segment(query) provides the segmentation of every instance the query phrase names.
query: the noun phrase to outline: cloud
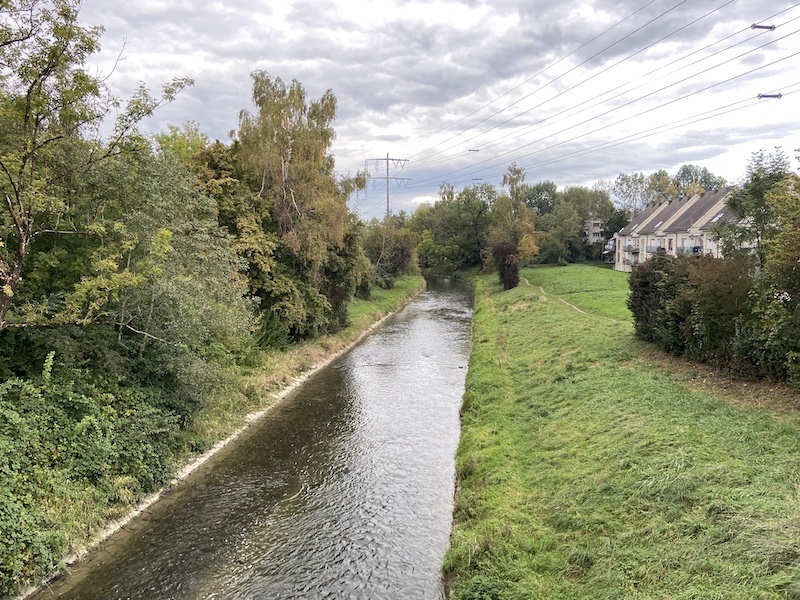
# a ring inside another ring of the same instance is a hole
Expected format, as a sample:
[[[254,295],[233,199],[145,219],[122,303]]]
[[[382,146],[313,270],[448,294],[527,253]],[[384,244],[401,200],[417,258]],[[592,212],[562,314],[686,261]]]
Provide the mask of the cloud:
[[[144,125],[153,130],[194,119],[212,137],[226,141],[242,109],[250,109],[250,72],[259,68],[285,80],[298,79],[313,99],[332,89],[339,103],[334,150],[339,172],[361,169],[366,158],[387,155],[410,159],[402,173],[413,180],[390,191],[395,205],[412,211],[417,197],[435,198],[441,180],[468,186],[477,176],[496,186],[511,161],[528,169],[528,180],[550,179],[561,186],[614,178],[620,172],[672,169],[686,162],[718,166],[730,180],[738,176],[749,153],[781,143],[789,149],[798,130],[797,101],[800,83],[790,77],[798,63],[800,8],[788,9],[783,0],[727,4],[710,0],[673,1],[613,0],[460,0],[209,1],[199,4],[186,0],[142,0],[132,3],[84,0],[80,19],[87,24],[104,24],[103,53],[91,60],[106,73],[110,72],[124,43],[124,57],[109,78],[119,96],[127,97],[141,80],[154,87],[177,76],[191,76],[196,84]],[[371,191],[373,217],[385,212],[385,192]],[[750,105],[759,93],[782,91],[779,103]],[[751,23],[777,24],[776,31],[752,30]]]

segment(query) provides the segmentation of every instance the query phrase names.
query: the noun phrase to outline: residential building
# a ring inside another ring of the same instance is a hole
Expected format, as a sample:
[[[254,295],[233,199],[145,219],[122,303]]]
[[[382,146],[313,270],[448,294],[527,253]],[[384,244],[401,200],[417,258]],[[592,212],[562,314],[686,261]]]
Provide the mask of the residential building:
[[[583,235],[590,244],[605,242],[604,220],[596,219],[588,219],[584,224]]]
[[[733,188],[727,187],[722,189],[711,190],[692,196],[683,196],[658,204],[650,204],[614,236],[616,240],[615,270],[630,272],[632,265],[645,260],[654,254],[663,252],[675,256],[682,253],[707,254],[717,257],[721,255],[718,242],[713,238],[712,229],[716,223],[722,221],[733,222],[737,221],[726,204],[727,198]]]

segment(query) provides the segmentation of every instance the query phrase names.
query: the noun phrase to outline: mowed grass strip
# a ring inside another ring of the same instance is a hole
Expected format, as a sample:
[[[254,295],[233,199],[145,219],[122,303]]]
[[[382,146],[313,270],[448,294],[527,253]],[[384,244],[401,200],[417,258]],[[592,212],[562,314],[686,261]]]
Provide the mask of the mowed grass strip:
[[[521,286],[504,293],[493,276],[476,278],[474,340],[462,412],[462,435],[457,457],[458,482],[451,547],[445,559],[444,574],[453,599],[720,598],[743,599],[800,598],[800,418],[794,412],[774,412],[688,389],[686,375],[674,374],[654,359],[652,349],[633,338],[631,321],[618,306],[628,294],[626,275],[586,265],[523,270]]]

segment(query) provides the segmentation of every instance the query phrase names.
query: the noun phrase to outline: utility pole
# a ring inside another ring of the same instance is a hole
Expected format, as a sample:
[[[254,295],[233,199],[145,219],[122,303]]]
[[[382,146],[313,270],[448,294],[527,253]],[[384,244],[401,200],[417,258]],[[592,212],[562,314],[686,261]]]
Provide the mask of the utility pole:
[[[390,177],[389,168],[390,161],[395,164],[400,164],[401,166],[408,162],[408,159],[398,159],[390,158],[388,152],[385,158],[378,158],[368,159],[368,161],[377,161],[375,162],[385,161],[386,165],[386,175],[379,177],[377,176],[373,179],[382,179],[386,181],[386,214],[387,218],[391,214],[390,207],[390,181],[409,181],[411,178],[406,178]]]

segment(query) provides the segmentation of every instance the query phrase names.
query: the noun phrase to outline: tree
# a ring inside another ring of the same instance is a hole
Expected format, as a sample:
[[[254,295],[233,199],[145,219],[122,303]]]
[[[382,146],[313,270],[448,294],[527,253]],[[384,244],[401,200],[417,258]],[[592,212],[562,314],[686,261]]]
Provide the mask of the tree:
[[[774,217],[776,227],[771,237],[764,242],[765,269],[771,276],[775,289],[775,294],[783,299],[782,303],[793,313],[800,307],[800,178],[792,172],[775,184],[767,194],[765,200]]]
[[[240,240],[247,250],[247,257],[253,267],[250,278],[251,292],[261,299],[263,310],[276,312],[294,337],[315,335],[336,322],[336,300],[325,291],[331,291],[328,269],[345,246],[349,223],[348,194],[367,185],[363,173],[347,179],[337,179],[331,145],[334,138],[332,123],[336,115],[337,105],[335,95],[329,90],[318,100],[308,100],[301,84],[295,80],[288,84],[261,71],[252,72],[254,112],[241,111],[232,153],[240,172],[239,180],[249,188],[251,196],[245,200],[247,219],[237,221]]]
[[[538,251],[538,245],[535,237],[534,220],[534,212],[524,201],[524,171],[512,164],[503,178],[503,185],[508,187],[508,193],[499,195],[491,204],[492,223],[488,235],[488,245],[494,247],[503,242],[509,242],[515,245],[515,253],[520,263],[524,263],[534,257]]]
[[[519,258],[516,245],[511,242],[499,242],[492,247],[492,256],[494,264],[497,265],[500,281],[505,291],[516,287],[519,282]]]
[[[558,263],[565,264],[568,260],[578,258],[572,252],[572,248],[578,245],[582,228],[584,222],[578,214],[576,210],[569,202],[559,199],[553,212],[540,218],[541,229],[546,232],[542,239],[539,260],[550,263]]]
[[[701,167],[691,164],[684,164],[678,170],[674,178],[674,186],[677,191],[677,195],[693,196],[707,190],[720,188],[726,186],[727,182],[725,178],[713,174],[705,167]]]
[[[541,239],[538,260],[545,262],[563,263],[584,258],[594,258],[600,255],[603,239],[591,240],[584,237],[584,226],[587,221],[597,219],[606,223],[615,215],[615,208],[609,197],[607,190],[600,186],[590,188],[583,186],[569,186],[557,193],[553,208],[538,219],[538,227]],[[593,242],[597,242],[598,246],[593,246]],[[606,225],[606,230],[615,231],[610,229]]]
[[[760,264],[764,265],[765,257],[764,240],[774,237],[777,231],[777,220],[773,208],[767,200],[769,192],[791,172],[789,161],[779,147],[772,153],[767,153],[762,150],[753,153],[748,163],[746,180],[731,193],[727,201],[728,206],[733,214],[738,220],[737,224],[719,224],[715,231],[721,242],[724,254],[729,254],[742,248],[754,247]]]
[[[675,183],[675,180],[666,170],[662,169],[651,174],[647,178],[647,190],[649,195],[653,198],[655,202],[659,204],[679,196],[678,188]]]
[[[155,139],[162,151],[166,151],[173,152],[185,165],[191,165],[193,156],[200,151],[209,145],[210,141],[207,135],[201,131],[199,123],[192,121],[188,121],[181,127],[172,124],[168,125],[168,131],[155,134]]]
[[[800,339],[797,334],[800,329],[800,245],[800,179],[794,174],[788,174],[774,185],[766,195],[765,200],[774,220],[775,228],[766,231],[762,243],[763,268],[756,277],[754,291],[750,294],[754,301],[753,318],[740,332],[738,349],[740,354],[755,362],[762,371],[778,378],[787,379],[796,387],[800,388]],[[780,168],[784,165],[780,160],[776,167]]]
[[[618,200],[620,206],[628,211],[635,217],[647,204],[653,200],[653,196],[647,185],[647,179],[642,172],[628,174],[620,173],[615,180],[612,189],[613,194]]]
[[[459,269],[480,265],[483,261],[487,235],[491,221],[490,207],[497,197],[497,191],[490,184],[469,185],[457,194],[450,186],[443,187],[439,199],[432,207],[417,210],[409,221],[409,227],[422,237],[418,249],[420,265],[423,269],[438,273],[450,273]]]
[[[606,220],[605,227],[606,233],[610,236],[621,230],[623,228],[631,221],[631,215],[625,208],[615,208],[613,214]]]
[[[418,272],[416,247],[419,241],[418,235],[391,216],[381,221],[375,219],[368,225],[364,238],[364,250],[375,268],[378,284],[383,287],[392,288],[396,277],[403,274]]]
[[[103,80],[90,74],[84,65],[88,57],[97,50],[102,27],[85,28],[77,24],[79,0],[7,0],[0,27],[0,191],[3,196],[4,217],[0,225],[0,331],[8,326],[7,318],[35,237],[47,231],[76,232],[61,218],[70,207],[69,178],[97,167],[100,161],[124,151],[131,132],[139,120],[150,114],[161,104],[173,98],[190,80],[176,80],[165,86],[162,99],[154,99],[143,86],[131,99],[118,118],[114,132],[108,140],[100,141],[97,134],[101,121],[118,102],[105,90]]]
[[[549,213],[554,210],[557,197],[557,188],[556,183],[549,181],[541,181],[532,185],[526,186],[524,193],[524,202],[540,216]]]

